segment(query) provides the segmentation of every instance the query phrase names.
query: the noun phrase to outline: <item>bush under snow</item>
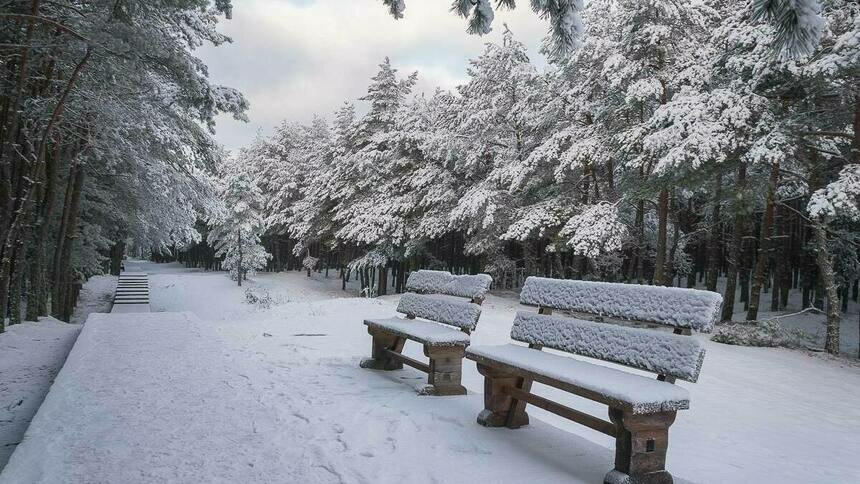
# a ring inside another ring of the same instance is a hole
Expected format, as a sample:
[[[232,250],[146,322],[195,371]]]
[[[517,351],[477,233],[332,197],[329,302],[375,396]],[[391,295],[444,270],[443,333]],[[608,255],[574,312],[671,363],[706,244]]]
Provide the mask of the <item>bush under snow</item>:
[[[768,320],[762,322],[738,323],[719,326],[710,340],[726,344],[742,346],[765,347],[803,348],[813,344],[813,338],[802,330],[785,328],[775,320]]]

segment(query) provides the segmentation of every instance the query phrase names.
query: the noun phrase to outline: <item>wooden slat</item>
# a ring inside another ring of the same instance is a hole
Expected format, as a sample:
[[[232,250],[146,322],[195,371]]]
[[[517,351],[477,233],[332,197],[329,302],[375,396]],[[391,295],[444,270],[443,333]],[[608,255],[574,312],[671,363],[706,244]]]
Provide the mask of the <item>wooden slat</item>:
[[[531,371],[478,355],[467,353],[466,358],[487,366],[499,369],[510,374],[532,379],[536,382],[548,385],[573,394],[616,408],[630,411],[633,407],[631,403],[607,397],[598,393],[566,382],[562,382],[542,374]]]
[[[610,436],[615,437],[617,433],[615,425],[610,422],[552,401],[531,393],[512,387],[505,386],[502,391],[510,395],[518,401],[525,402],[560,416],[576,422],[595,430]]]
[[[387,357],[396,360],[400,361],[405,364],[426,373],[430,373],[430,366],[424,363],[406,356],[400,353],[386,349],[384,351]]]

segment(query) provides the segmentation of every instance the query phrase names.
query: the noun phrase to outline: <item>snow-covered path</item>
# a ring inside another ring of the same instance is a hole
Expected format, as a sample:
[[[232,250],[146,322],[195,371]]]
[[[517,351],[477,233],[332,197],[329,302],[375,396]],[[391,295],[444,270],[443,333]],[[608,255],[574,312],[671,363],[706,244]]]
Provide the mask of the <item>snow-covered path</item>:
[[[412,389],[423,383],[423,375],[413,370],[378,372],[358,368],[358,360],[369,352],[370,342],[361,318],[393,315],[397,295],[376,299],[342,298],[337,280],[308,279],[303,273],[263,274],[247,286],[256,294],[268,294],[275,304],[268,309],[245,303],[245,293],[223,274],[188,271],[176,265],[146,265],[140,268],[150,273],[153,311],[193,311],[197,316],[168,325],[136,321],[129,325],[100,326],[101,353],[74,350],[69,362],[87,358],[92,368],[115,366],[89,387],[70,384],[87,379],[83,373],[70,378],[55,407],[66,409],[62,415],[52,415],[53,434],[69,435],[43,447],[22,445],[0,482],[60,481],[206,482],[524,482],[599,482],[612,465],[613,453],[608,437],[531,408],[532,425],[516,431],[483,428],[474,422],[482,404],[482,382],[471,361],[464,364],[464,382],[471,394],[460,397],[421,397]],[[860,370],[855,366],[795,351],[731,347],[708,342],[708,353],[700,382],[685,385],[692,393],[692,410],[681,412],[670,434],[669,468],[679,482],[851,482],[860,472],[855,452],[860,448]],[[516,301],[490,296],[473,340],[477,345],[507,342]],[[544,387],[535,390],[603,417],[606,408]],[[52,462],[58,457],[78,474],[66,474]],[[420,357],[420,347],[407,345],[407,353]]]

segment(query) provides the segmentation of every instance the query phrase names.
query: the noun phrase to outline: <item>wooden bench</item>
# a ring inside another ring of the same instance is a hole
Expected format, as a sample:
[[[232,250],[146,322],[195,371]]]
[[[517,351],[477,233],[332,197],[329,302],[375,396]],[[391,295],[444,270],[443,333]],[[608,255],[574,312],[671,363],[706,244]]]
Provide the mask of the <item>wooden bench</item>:
[[[475,328],[481,312],[480,306],[493,279],[487,274],[455,276],[447,272],[422,270],[411,274],[407,281],[406,287],[409,292],[403,294],[397,308],[398,312],[405,314],[405,318],[371,319],[363,321],[372,337],[372,357],[361,361],[361,367],[380,370],[401,370],[404,364],[428,373],[428,386],[420,393],[438,395],[463,395],[467,391],[461,384],[462,360],[470,340],[469,335]],[[401,354],[407,340],[416,341],[424,346],[424,353],[429,359],[429,365]]]
[[[528,277],[521,293],[521,303],[539,308],[538,313],[518,311],[511,332],[511,339],[530,345],[475,346],[468,349],[466,357],[476,362],[480,373],[484,376],[484,408],[477,421],[484,426],[517,428],[528,424],[526,405],[531,404],[616,438],[615,468],[606,475],[604,483],[672,483],[672,476],[665,468],[669,429],[678,410],[689,409],[689,392],[673,384],[676,378],[692,382],[698,379],[705,352],[703,343],[689,336],[692,330],[709,332],[716,320],[722,303],[721,295],[712,292],[666,287],[564,280]],[[608,405],[609,422],[534,394],[530,391],[534,381]],[[657,379],[557,354],[540,351],[543,347],[618,364],[658,374]],[[576,317],[553,315],[553,310],[564,310]],[[673,332],[654,330],[659,326],[674,328]]]

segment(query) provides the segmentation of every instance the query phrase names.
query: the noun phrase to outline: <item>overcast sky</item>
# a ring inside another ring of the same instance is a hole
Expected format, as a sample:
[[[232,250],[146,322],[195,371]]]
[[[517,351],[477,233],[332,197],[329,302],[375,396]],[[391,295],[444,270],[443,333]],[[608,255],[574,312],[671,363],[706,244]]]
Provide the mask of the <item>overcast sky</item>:
[[[211,81],[240,89],[250,102],[249,123],[237,122],[228,117],[219,117],[216,138],[230,150],[249,143],[259,130],[267,134],[284,119],[306,122],[316,113],[328,117],[345,100],[354,101],[365,93],[368,80],[378,71],[378,65],[387,55],[402,76],[414,70],[419,71],[418,92],[431,92],[437,87],[452,88],[465,80],[467,60],[481,54],[485,41],[499,42],[506,23],[518,39],[527,45],[532,59],[542,64],[544,60],[537,52],[548,25],[533,13],[525,1],[514,11],[497,11],[492,34],[482,37],[467,35],[465,20],[448,11],[451,0],[408,0],[404,19],[393,20],[381,0],[234,0],[233,20],[223,20],[220,30],[232,38],[234,43],[215,48],[203,48],[197,54],[209,65]]]

